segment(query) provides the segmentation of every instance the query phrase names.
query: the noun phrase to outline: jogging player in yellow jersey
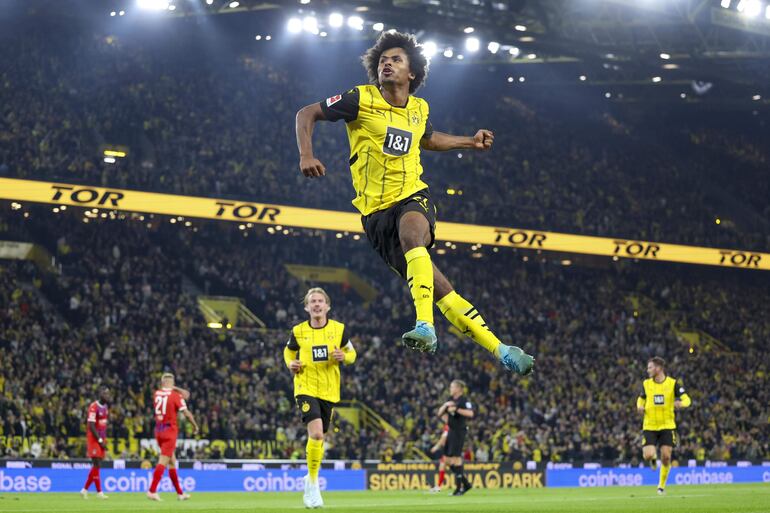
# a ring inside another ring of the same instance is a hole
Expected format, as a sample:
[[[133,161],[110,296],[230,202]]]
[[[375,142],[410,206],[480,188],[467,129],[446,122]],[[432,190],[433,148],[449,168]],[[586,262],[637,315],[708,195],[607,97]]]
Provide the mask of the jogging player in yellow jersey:
[[[670,472],[672,449],[678,442],[675,419],[675,409],[685,408],[691,405],[691,400],[685,391],[684,387],[673,378],[665,374],[665,361],[659,357],[652,357],[647,364],[647,371],[649,378],[643,382],[643,388],[637,400],[637,410],[644,415],[643,428],[643,457],[654,469],[657,463],[656,446],[660,446],[660,454],[661,464],[658,488],[658,494],[664,494],[667,479]]]
[[[428,63],[413,35],[385,32],[361,59],[371,82],[303,108],[296,115],[296,129],[301,171],[306,177],[315,178],[325,176],[326,168],[313,154],[312,133],[315,122],[345,120],[350,146],[349,164],[356,196],[352,203],[362,213],[362,224],[370,243],[388,265],[407,281],[416,310],[416,327],[402,336],[403,344],[415,350],[433,353],[437,348],[433,314],[434,298],[442,314],[457,328],[491,353],[509,370],[524,374],[531,373],[534,359],[516,346],[501,344],[474,306],[456,292],[448,280],[433,264],[428,250],[434,244],[436,212],[426,183],[421,180],[420,150],[444,151],[456,149],[490,150],[494,139],[492,131],[481,129],[473,136],[456,136],[434,131],[429,120],[429,104],[413,95],[426,79]]]
[[[284,351],[284,361],[294,376],[294,394],[303,422],[307,425],[308,435],[306,450],[308,474],[305,479],[304,505],[309,508],[318,508],[323,506],[318,479],[323,453],[324,434],[328,431],[333,413],[333,406],[340,401],[340,364],[349,365],[356,360],[356,352],[347,335],[344,324],[328,318],[331,302],[327,293],[321,288],[315,287],[307,292],[303,302],[310,319],[293,327]]]

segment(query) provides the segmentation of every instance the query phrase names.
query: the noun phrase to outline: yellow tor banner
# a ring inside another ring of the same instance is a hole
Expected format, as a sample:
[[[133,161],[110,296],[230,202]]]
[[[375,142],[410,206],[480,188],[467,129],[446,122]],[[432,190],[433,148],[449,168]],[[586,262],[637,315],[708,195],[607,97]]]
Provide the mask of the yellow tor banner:
[[[269,204],[255,202],[186,196],[47,182],[0,178],[0,199],[156,214],[327,230],[356,233],[363,232],[358,214]],[[437,238],[446,241],[603,256],[760,270],[770,270],[770,254],[748,251],[690,246],[615,238],[586,236],[523,229],[441,222],[437,228]]]

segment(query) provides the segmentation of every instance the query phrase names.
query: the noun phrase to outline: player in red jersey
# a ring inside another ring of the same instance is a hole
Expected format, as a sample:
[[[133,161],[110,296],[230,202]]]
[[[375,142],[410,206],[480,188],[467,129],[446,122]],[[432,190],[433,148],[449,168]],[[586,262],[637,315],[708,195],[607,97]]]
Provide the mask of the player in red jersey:
[[[444,423],[439,441],[432,447],[431,452],[433,455],[441,454],[439,461],[438,472],[438,484],[432,488],[431,492],[436,493],[440,492],[444,483],[445,479],[446,458],[444,451],[449,431],[448,420],[448,416],[444,415],[442,419]]]
[[[155,468],[151,485],[147,493],[149,499],[159,501],[161,500],[157,492],[158,485],[167,467],[171,481],[175,488],[179,500],[186,500],[190,498],[189,494],[184,493],[179,483],[176,467],[175,451],[178,432],[177,418],[178,412],[182,412],[194,428],[194,433],[198,433],[198,426],[192,414],[187,408],[186,401],[190,396],[190,392],[174,385],[174,374],[164,373],[161,378],[161,388],[155,391],[153,397],[154,416],[156,421],[155,436],[161,451],[158,464]]]
[[[100,476],[100,461],[105,458],[106,446],[106,434],[108,419],[108,403],[110,399],[110,389],[106,386],[101,386],[99,392],[99,399],[90,404],[87,413],[87,454],[92,462],[92,467],[89,473],[85,486],[81,489],[80,494],[84,499],[88,499],[88,489],[93,482],[99,499],[109,498],[102,492]]]

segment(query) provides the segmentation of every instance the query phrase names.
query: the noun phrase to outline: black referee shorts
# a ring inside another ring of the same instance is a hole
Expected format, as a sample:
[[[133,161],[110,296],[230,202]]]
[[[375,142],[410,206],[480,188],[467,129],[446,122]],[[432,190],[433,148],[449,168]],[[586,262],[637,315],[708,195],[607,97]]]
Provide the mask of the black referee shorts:
[[[447,439],[444,454],[447,457],[461,457],[463,453],[466,431],[454,431],[450,429]]]
[[[298,409],[300,410],[302,422],[306,425],[311,421],[317,419],[321,419],[324,433],[328,432],[333,414],[333,408],[335,403],[329,401],[306,395],[297,395],[295,398]]]
[[[433,246],[435,239],[435,229],[437,214],[437,210],[426,187],[391,207],[362,217],[362,224],[369,242],[389,267],[406,280],[407,265],[400,241],[398,229],[401,216],[407,212],[418,212],[424,215],[429,222],[431,239],[428,248]]]
[[[664,430],[643,430],[642,446],[665,446],[676,447],[678,444],[678,436],[676,430],[670,429]]]

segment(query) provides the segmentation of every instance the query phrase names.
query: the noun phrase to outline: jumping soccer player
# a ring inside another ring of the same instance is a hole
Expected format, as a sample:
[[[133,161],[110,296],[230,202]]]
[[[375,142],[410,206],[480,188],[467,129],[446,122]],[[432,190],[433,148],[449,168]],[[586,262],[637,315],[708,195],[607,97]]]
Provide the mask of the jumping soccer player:
[[[349,365],[355,362],[356,352],[347,335],[344,324],[328,318],[331,302],[327,293],[320,287],[309,289],[302,301],[310,319],[293,327],[284,351],[284,361],[293,375],[295,400],[303,421],[307,426],[308,438],[306,448],[308,474],[305,478],[304,503],[307,508],[319,508],[323,506],[318,477],[324,450],[324,435],[328,430],[331,423],[334,405],[340,401],[340,364]]]
[[[456,490],[451,494],[455,496],[464,495],[473,487],[464,474],[463,459],[463,448],[467,431],[467,420],[474,417],[473,405],[465,396],[466,384],[460,380],[453,380],[450,384],[450,393],[451,399],[443,404],[438,411],[438,416],[442,419],[444,415],[448,415],[448,422],[449,429],[445,451],[446,463],[454,473]]]
[[[481,129],[473,136],[456,136],[434,131],[429,119],[429,107],[427,101],[412,95],[426,79],[428,63],[413,35],[387,32],[382,34],[376,43],[361,59],[371,82],[301,109],[296,115],[296,132],[302,173],[308,178],[323,177],[326,172],[325,166],[313,155],[312,134],[315,122],[345,120],[350,147],[350,165],[356,196],[352,203],[361,212],[363,227],[372,246],[392,269],[408,282],[416,312],[416,324],[414,329],[403,334],[403,344],[415,350],[433,353],[438,348],[433,315],[434,298],[442,314],[457,328],[500,360],[506,369],[523,374],[531,372],[535,360],[519,348],[501,343],[472,304],[456,293],[448,280],[433,264],[428,250],[434,245],[436,212],[426,183],[420,179],[423,171],[420,160],[420,149],[439,151],[458,149],[490,150],[494,139],[492,131]]]
[[[110,400],[110,389],[106,386],[100,386],[99,399],[90,404],[87,413],[87,453],[92,462],[92,467],[90,471],[86,482],[80,493],[84,499],[88,499],[88,489],[93,482],[99,499],[109,499],[102,491],[100,475],[100,462],[104,459],[106,451],[106,447],[105,443],[109,412],[107,406]]]
[[[158,485],[167,467],[170,479],[176,491],[178,500],[187,500],[191,497],[182,490],[178,478],[175,453],[178,432],[177,415],[181,411],[192,425],[196,434],[199,429],[194,417],[187,407],[186,401],[190,396],[190,392],[175,385],[174,375],[170,373],[164,373],[161,378],[161,388],[155,391],[153,396],[154,416],[156,421],[155,436],[161,452],[158,463],[154,471],[151,485],[146,495],[150,500],[161,501],[157,491]]]
[[[647,371],[649,378],[644,381],[642,391],[637,400],[637,410],[644,415],[643,428],[643,457],[655,470],[657,457],[656,452],[656,446],[660,446],[661,467],[657,494],[663,495],[670,470],[672,450],[678,443],[675,419],[675,409],[685,408],[691,405],[691,400],[685,391],[684,387],[673,378],[666,375],[665,368],[665,361],[659,357],[652,357],[647,364]]]

